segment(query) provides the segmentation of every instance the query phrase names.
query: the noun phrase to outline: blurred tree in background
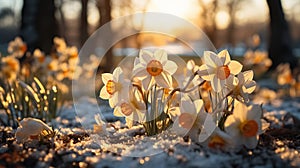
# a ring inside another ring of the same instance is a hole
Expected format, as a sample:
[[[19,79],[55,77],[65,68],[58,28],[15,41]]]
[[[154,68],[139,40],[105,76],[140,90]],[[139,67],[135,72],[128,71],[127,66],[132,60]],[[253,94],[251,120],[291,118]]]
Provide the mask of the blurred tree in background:
[[[289,27],[287,21],[285,20],[285,16],[283,10],[282,5],[280,0],[267,0],[268,8],[269,6],[270,20],[270,31],[269,46],[268,50],[269,52],[269,56],[271,59],[273,63],[271,69],[275,69],[279,64],[284,63],[289,63],[291,67],[292,68],[293,68],[297,67],[298,61],[296,57],[294,55],[292,49],[292,39],[290,33]]]
[[[99,26],[100,27],[107,23],[111,21],[112,19],[111,12],[112,14],[111,1],[109,0],[97,0],[97,5],[99,12],[100,15]],[[103,69],[104,72],[110,72],[112,68],[112,66],[114,62],[112,50],[112,46],[105,54],[104,58],[105,62]],[[111,44],[111,37],[107,37],[105,40],[107,44]],[[107,35],[112,34],[112,30],[110,25],[109,24]]]
[[[53,0],[24,0],[23,5],[22,11],[21,28],[21,36],[26,42],[28,46],[29,51],[33,51],[35,48],[39,48],[45,52],[49,53],[53,44],[53,37],[58,35],[58,30],[56,21],[54,13],[55,13],[55,5]]]

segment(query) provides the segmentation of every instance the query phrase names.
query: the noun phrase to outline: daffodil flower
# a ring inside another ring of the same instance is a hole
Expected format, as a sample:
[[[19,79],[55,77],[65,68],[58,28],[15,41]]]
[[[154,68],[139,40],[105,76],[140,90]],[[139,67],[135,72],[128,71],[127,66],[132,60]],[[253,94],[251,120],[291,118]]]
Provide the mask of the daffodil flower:
[[[252,149],[256,147],[258,142],[260,132],[261,134],[262,132],[262,125],[261,121],[262,109],[259,105],[252,105],[248,107],[244,104],[240,102],[237,101],[234,108],[233,113],[232,115],[228,116],[228,117],[225,122],[224,127],[225,125],[225,131],[230,135],[231,135],[238,145],[245,145],[247,148]]]
[[[55,36],[53,40],[55,48],[57,52],[63,52],[67,47],[65,40],[62,38],[56,37]]]
[[[195,64],[196,63],[192,60],[188,60],[186,68],[187,70],[186,74],[187,78],[186,77],[183,83],[183,87],[184,86],[188,83],[191,76],[192,74],[193,80],[192,78],[192,82],[190,82],[190,85],[186,88],[189,88],[197,86],[204,81],[200,76],[201,75],[198,75],[194,76],[193,74],[197,72],[199,72],[199,66]]]
[[[18,58],[22,57],[25,53],[27,50],[27,46],[20,37],[16,37],[14,40],[14,41],[9,42],[8,47],[8,53],[9,53]]]
[[[288,84],[291,85],[295,83],[296,81],[293,77],[292,70],[291,72],[290,66],[287,62],[286,64],[280,64],[276,69],[278,73],[277,82],[280,85],[284,85]]]
[[[47,124],[46,124],[42,121],[38,119],[34,118],[25,118],[20,122],[20,126],[18,127],[15,135],[18,142],[23,142],[33,137],[40,136],[46,136],[54,132],[53,131]]]
[[[164,88],[168,88],[172,86],[172,75],[176,72],[177,68],[177,64],[175,62],[168,60],[167,55],[167,53],[163,50],[157,50],[153,53],[150,52],[146,50],[141,50],[139,54],[139,58],[136,59],[133,71],[133,76],[136,77],[140,78],[142,81],[142,85],[145,90],[148,90],[153,83],[155,83],[159,86]]]
[[[110,107],[114,108],[118,102],[120,102],[123,98],[124,100],[128,99],[129,95],[129,87],[130,81],[124,78],[123,72],[121,68],[119,67],[118,67],[113,71],[112,75],[111,73],[106,73],[102,74],[102,80],[104,84],[104,86],[101,90],[100,93],[100,97],[103,99],[109,99],[109,103]]]
[[[203,79],[211,82],[212,89],[216,92],[220,92],[225,85],[226,81],[230,75],[237,75],[242,70],[242,66],[239,62],[235,61],[232,61],[229,54],[227,50],[224,50],[217,54],[216,54],[210,51],[205,51],[204,54],[204,62],[206,63],[199,67],[200,71],[199,72],[207,71],[207,74],[204,73],[200,74]]]
[[[126,121],[126,124],[129,128],[133,126],[134,121],[140,122],[141,123],[145,121],[145,112],[141,110],[136,109],[133,104],[130,103],[125,101],[126,100],[121,100],[116,106],[114,110],[114,116],[121,117],[125,117]]]
[[[5,56],[7,57],[3,57],[1,61],[2,61],[1,71],[0,73],[6,78],[10,81],[12,81],[16,79],[18,72],[19,74],[20,68],[20,64],[18,60],[19,59],[17,59],[13,56]]]
[[[215,149],[222,149],[224,150],[228,149],[228,150],[234,147],[234,142],[231,136],[226,133],[222,131],[221,131],[219,127],[216,127],[209,137],[203,142],[201,143],[203,146],[207,146],[208,148]]]
[[[234,98],[238,99],[240,101],[249,101],[248,96],[248,94],[250,94],[255,90],[256,86],[256,82],[254,81],[253,80],[253,71],[251,70],[243,72],[242,72],[237,75],[237,77],[231,76],[229,78],[227,82],[226,83],[227,89],[228,87],[229,92],[232,92],[231,96]]]
[[[202,124],[200,123],[198,114],[200,113],[204,113],[203,102],[201,99],[199,99],[192,101],[187,95],[183,95],[181,99],[180,106],[175,109],[175,108],[172,109],[174,114],[179,114],[177,118],[175,118],[172,129],[175,133],[182,136],[189,135],[191,139],[196,140],[198,136],[198,133],[201,127],[199,124]]]

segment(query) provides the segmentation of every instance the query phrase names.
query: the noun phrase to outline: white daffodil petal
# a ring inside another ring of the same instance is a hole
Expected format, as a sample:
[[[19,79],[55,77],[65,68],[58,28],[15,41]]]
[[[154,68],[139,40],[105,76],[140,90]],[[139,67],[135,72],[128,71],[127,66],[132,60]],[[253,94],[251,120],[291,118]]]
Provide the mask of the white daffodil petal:
[[[142,64],[146,64],[147,65],[150,61],[154,59],[153,56],[153,55],[150,51],[144,50],[140,50],[139,56],[140,60],[140,61]]]
[[[211,52],[205,52],[204,55],[204,61],[207,66],[214,67],[222,66],[222,63],[220,59],[215,53]]]
[[[136,73],[132,76],[139,78],[140,80],[147,77],[148,76],[149,78],[149,74],[144,68],[142,69],[141,67],[141,70],[134,72]]]
[[[227,78],[226,83],[226,85],[231,92],[235,87],[235,85],[234,84],[236,79],[234,78],[237,78],[232,75],[231,75]]]
[[[254,74],[252,70],[247,70],[249,71],[244,71],[243,73],[245,81],[249,81],[253,80],[253,78]]]
[[[222,50],[222,51],[218,53],[219,58],[221,58],[223,65],[227,65],[230,61],[230,59],[231,61],[230,56],[227,50]]]
[[[201,78],[207,81],[212,81],[214,76],[215,76],[215,72],[214,74],[213,69],[203,69],[207,66],[206,65],[202,65],[199,69],[198,74]]]
[[[238,121],[236,119],[233,115],[229,115],[226,120],[224,124],[224,125],[226,132],[230,132],[230,130],[227,131],[226,128],[228,128],[230,129],[234,127],[237,126]],[[230,126],[231,128],[229,128]]]
[[[252,136],[254,137],[250,137],[245,140],[244,141],[244,145],[249,149],[253,149],[257,146],[258,142],[258,136]]]
[[[103,86],[100,92],[100,93],[99,97],[103,99],[109,99],[110,98],[110,94],[107,92],[106,87],[107,86]]]
[[[42,131],[47,130],[45,131],[53,132],[52,128],[51,128],[46,124],[42,121],[38,119],[34,118],[24,118],[20,123],[20,125],[17,130],[16,133],[16,137],[17,141],[21,142],[27,139],[32,135],[38,135],[42,133]]]
[[[113,75],[110,73],[104,73],[100,76],[102,77],[102,81],[105,85],[108,81],[108,80],[112,80],[113,79]]]
[[[140,60],[137,56],[134,61],[134,69],[139,63],[140,65]]]
[[[240,122],[244,122],[247,118],[248,109],[246,105],[245,104],[240,102],[236,102],[235,104],[235,108],[234,109],[233,114],[236,118],[240,120]]]
[[[249,94],[253,92],[255,90],[256,86],[256,82],[254,81],[249,81],[245,83],[244,86],[245,89],[243,90],[244,92]]]
[[[217,127],[216,123],[215,123],[211,114],[207,114],[207,115],[203,124],[203,127],[200,133],[199,138],[199,142],[203,142],[209,137],[206,137],[212,135],[212,134]]]
[[[167,56],[167,52],[164,50],[156,50],[154,53],[154,57],[157,61],[158,59],[163,65],[167,60],[168,62]]]
[[[256,105],[252,105],[248,108],[250,108],[247,114],[247,118],[250,119],[258,121],[261,119],[262,115],[262,107],[260,105],[254,104]]]
[[[186,66],[189,71],[193,71],[195,66],[195,64],[194,60],[190,60],[187,62],[187,66]]]
[[[134,65],[133,70],[132,76],[133,75],[138,72],[144,70],[145,70],[146,65],[141,63]]]
[[[211,82],[212,89],[216,92],[220,92],[222,89],[222,85],[220,84],[225,82],[223,81],[219,79],[218,79],[216,75],[215,76],[214,74],[213,79]]]
[[[172,61],[167,60],[163,68],[163,70],[167,72],[171,75],[172,75],[176,72],[178,67],[176,63]]]
[[[120,67],[116,67],[118,68],[114,68],[116,69],[114,70],[112,76],[113,74],[113,77],[114,81],[118,82],[118,77],[122,76],[123,74],[123,72],[121,68]]]
[[[109,100],[109,104],[111,108],[114,108],[116,105],[114,99],[113,101],[111,97]]]
[[[228,66],[230,70],[230,73],[236,75],[240,72],[241,72],[241,71],[243,67],[243,65],[238,62],[233,60],[234,61],[230,61],[230,64],[229,62]]]

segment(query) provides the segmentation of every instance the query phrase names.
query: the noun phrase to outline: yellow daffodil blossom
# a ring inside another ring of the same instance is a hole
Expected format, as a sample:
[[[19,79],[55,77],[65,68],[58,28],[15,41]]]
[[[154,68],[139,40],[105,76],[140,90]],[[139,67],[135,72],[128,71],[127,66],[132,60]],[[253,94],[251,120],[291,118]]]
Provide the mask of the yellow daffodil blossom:
[[[0,72],[4,77],[10,81],[12,81],[16,79],[18,72],[19,74],[20,68],[20,64],[18,60],[19,59],[17,59],[13,56],[7,56],[2,58],[2,63],[1,72]]]
[[[53,133],[53,130],[46,124],[42,121],[38,119],[34,118],[25,118],[20,122],[20,126],[18,127],[15,135],[18,142],[23,142],[34,137],[39,136],[46,136]]]
[[[9,42],[8,47],[8,53],[9,53],[15,57],[19,58],[23,56],[27,50],[27,46],[20,37],[16,37],[14,40],[14,41]]]
[[[211,82],[212,89],[216,92],[219,92],[224,88],[226,81],[230,75],[236,75],[240,72],[241,72],[243,66],[238,62],[230,59],[230,56],[227,50],[224,50],[216,54],[210,51],[205,51],[204,54],[204,64],[199,68],[200,70],[199,72],[207,71],[207,74],[203,73],[199,74],[203,79]]]
[[[245,66],[251,66],[255,65],[262,66],[267,68],[271,66],[272,64],[272,62],[270,58],[268,58],[268,54],[267,52],[259,51],[254,51],[248,50],[244,55],[244,60],[243,62]]]
[[[248,96],[248,94],[250,94],[254,91],[256,87],[256,83],[253,79],[253,71],[251,70],[243,72],[242,72],[237,75],[237,77],[231,76],[229,78],[226,83],[226,86],[230,93],[231,92],[232,97],[237,99],[242,102],[247,102],[249,101]]]
[[[145,50],[141,50],[139,54],[139,58],[136,58],[133,71],[133,76],[141,79],[143,88],[146,90],[154,83],[161,87],[166,88],[172,87],[172,75],[176,72],[177,68],[177,64],[175,62],[168,60],[168,57],[166,51],[162,50],[156,50],[153,54],[149,51]]]
[[[129,87],[130,81],[124,78],[124,75],[122,69],[119,67],[118,67],[113,71],[112,75],[111,73],[103,73],[102,76],[102,80],[104,84],[100,92],[100,97],[103,99],[109,99],[109,103],[110,107],[114,108],[122,99],[127,100],[128,100],[129,94]]]
[[[287,84],[291,85],[295,83],[296,81],[293,77],[292,70],[291,72],[290,65],[288,64],[281,64],[276,68],[278,69],[276,69],[278,73],[277,82],[280,85],[287,85]]]
[[[33,57],[38,64],[43,64],[45,62],[46,58],[45,54],[39,49],[35,49],[33,53]]]
[[[228,117],[225,122],[224,127],[225,125],[225,130],[228,134],[232,136],[235,141],[237,145],[245,145],[247,148],[252,149],[256,147],[258,142],[259,136],[262,132],[262,121],[261,123],[262,110],[261,106],[257,105],[252,105],[248,107],[244,104],[240,102],[236,101],[235,106],[233,112],[233,114],[229,116]]]
[[[62,38],[56,37],[55,36],[53,40],[55,48],[57,52],[63,52],[67,47],[65,40]]]

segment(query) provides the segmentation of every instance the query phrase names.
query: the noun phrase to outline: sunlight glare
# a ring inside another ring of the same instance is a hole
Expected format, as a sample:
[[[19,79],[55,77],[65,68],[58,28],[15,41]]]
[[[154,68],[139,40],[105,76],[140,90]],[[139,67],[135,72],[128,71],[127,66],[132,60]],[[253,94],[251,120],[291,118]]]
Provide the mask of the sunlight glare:
[[[150,3],[149,8],[150,10],[172,14],[184,18],[189,16],[193,10],[190,9],[193,8],[194,4],[193,6],[194,3],[187,3],[186,1],[182,0],[154,0]]]
[[[228,26],[230,21],[230,17],[228,13],[224,11],[219,11],[216,16],[216,20],[217,26],[219,29],[226,29]]]

